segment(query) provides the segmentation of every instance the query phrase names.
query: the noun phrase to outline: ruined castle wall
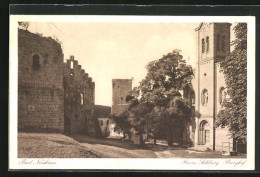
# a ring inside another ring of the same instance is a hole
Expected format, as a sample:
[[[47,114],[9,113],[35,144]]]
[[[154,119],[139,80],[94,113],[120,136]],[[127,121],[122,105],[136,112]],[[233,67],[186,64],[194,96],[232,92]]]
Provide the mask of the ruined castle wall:
[[[64,100],[63,77],[63,55],[61,45],[51,38],[47,38],[19,29],[18,34],[18,129],[27,131],[34,130],[49,130],[63,132],[64,128]]]
[[[74,56],[71,56],[64,65],[64,89],[65,95],[64,93],[65,105],[65,131],[69,133],[84,133],[95,134],[95,127],[92,118],[93,107],[94,105],[95,84],[82,67],[79,65],[77,60],[74,60]]]

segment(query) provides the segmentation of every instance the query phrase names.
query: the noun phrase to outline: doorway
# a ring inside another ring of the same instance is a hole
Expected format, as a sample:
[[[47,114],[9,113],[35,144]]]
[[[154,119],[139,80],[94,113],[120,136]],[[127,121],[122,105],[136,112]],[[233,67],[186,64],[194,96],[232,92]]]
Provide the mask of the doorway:
[[[199,145],[205,145],[210,142],[210,132],[209,123],[207,121],[203,120],[204,121],[201,121],[199,129]]]

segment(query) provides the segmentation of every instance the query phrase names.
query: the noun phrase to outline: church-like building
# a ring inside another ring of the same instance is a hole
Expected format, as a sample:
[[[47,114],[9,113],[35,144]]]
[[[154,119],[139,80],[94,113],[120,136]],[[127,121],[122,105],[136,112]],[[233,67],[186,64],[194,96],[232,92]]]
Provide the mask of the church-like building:
[[[232,148],[233,144],[233,139],[227,128],[215,127],[216,116],[221,109],[223,109],[223,103],[228,97],[226,90],[225,78],[220,66],[220,61],[226,57],[230,52],[230,23],[201,23],[198,28],[195,29],[197,37],[197,62],[196,67],[194,70],[194,77],[192,81],[192,88],[185,88],[183,91],[185,100],[190,101],[191,106],[193,106],[198,114],[195,117],[195,121],[189,126],[187,126],[187,132],[185,136],[186,140],[190,140],[195,146],[208,148],[214,150],[222,150],[222,145]]]

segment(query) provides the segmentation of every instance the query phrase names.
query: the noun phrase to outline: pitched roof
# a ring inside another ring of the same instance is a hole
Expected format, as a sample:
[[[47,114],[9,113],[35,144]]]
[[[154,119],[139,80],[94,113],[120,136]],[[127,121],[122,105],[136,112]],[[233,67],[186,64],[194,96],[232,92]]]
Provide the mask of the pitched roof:
[[[203,23],[204,22],[200,23],[199,27],[195,28],[195,32],[196,31],[200,30],[203,24]]]

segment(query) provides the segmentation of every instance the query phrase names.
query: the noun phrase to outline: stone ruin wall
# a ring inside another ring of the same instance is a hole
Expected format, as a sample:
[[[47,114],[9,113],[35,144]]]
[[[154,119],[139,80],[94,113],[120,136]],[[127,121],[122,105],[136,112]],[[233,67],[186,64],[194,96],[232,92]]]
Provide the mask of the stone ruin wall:
[[[63,77],[63,55],[61,45],[54,40],[50,38],[43,37],[21,29],[18,29],[18,99],[18,129],[27,131],[28,130],[36,130],[38,131],[43,130],[63,132],[64,128],[64,100]]]
[[[64,106],[65,112],[65,132],[70,133],[86,133],[91,135],[95,135],[95,124],[92,116],[94,107],[95,84],[85,71],[85,70],[81,68],[81,65],[79,65],[77,60],[74,60],[74,56],[71,56],[64,65],[64,90],[65,108]]]

